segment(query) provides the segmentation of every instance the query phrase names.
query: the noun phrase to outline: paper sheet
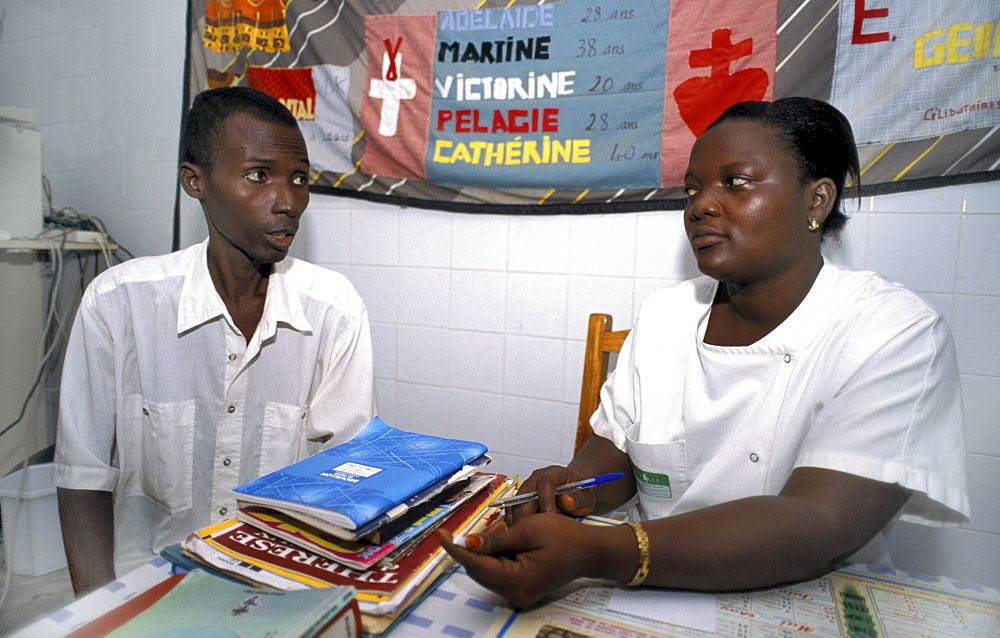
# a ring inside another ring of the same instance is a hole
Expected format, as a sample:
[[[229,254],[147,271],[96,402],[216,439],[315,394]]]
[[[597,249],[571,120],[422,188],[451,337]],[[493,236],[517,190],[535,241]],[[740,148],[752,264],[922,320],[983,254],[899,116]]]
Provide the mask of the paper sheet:
[[[653,589],[614,589],[606,606],[610,610],[643,618],[647,618],[695,629],[714,634],[716,626],[716,600],[714,595],[692,592],[668,591]]]

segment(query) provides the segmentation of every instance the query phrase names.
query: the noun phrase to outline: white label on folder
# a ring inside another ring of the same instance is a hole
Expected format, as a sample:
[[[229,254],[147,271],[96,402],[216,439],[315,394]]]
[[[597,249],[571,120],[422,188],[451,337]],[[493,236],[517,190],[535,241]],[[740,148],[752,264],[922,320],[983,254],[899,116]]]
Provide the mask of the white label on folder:
[[[353,483],[358,483],[361,479],[369,477],[382,471],[381,468],[377,468],[351,462],[346,462],[326,472],[320,474],[325,477]]]

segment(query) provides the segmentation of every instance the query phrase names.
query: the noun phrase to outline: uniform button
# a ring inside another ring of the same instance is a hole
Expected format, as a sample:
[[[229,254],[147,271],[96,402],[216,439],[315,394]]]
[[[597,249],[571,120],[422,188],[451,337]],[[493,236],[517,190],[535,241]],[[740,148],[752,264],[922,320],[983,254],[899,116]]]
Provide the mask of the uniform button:
[[[142,411],[145,416],[149,416],[149,412],[147,408],[143,407]]]
[[[300,419],[305,419],[307,415],[307,413],[305,412],[303,412],[300,417]]]
[[[792,357],[793,358],[791,354],[786,354],[784,357],[784,361],[785,363],[789,363],[792,361]]]
[[[237,355],[232,353],[228,355],[229,362],[230,361],[234,361],[237,357]]]
[[[231,413],[235,412],[236,408],[234,405],[230,405],[227,409],[228,412]]]
[[[219,510],[219,514],[223,516],[224,516],[228,513],[228,509],[225,507],[221,507]]]
[[[751,453],[749,459],[750,457],[751,462],[755,462],[754,463],[758,462],[759,458],[757,454],[755,453]]]
[[[232,462],[231,458],[226,457],[228,458],[223,459],[222,464],[227,467],[231,465],[233,463]]]

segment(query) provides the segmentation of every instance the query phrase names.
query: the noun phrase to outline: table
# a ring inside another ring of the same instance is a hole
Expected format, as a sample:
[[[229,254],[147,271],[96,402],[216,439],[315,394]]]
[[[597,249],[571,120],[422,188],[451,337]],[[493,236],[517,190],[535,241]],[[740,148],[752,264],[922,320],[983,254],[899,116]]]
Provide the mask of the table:
[[[537,636],[543,627],[561,631],[560,636],[616,635],[622,638],[643,638],[649,636],[790,636],[805,633],[817,636],[846,636],[851,625],[857,632],[875,628],[881,637],[930,635],[937,637],[1000,636],[1000,591],[972,583],[863,565],[846,565],[824,577],[796,585],[765,590],[711,595],[650,589],[624,590],[601,586],[575,587],[564,597],[528,611],[517,610],[473,581],[459,569],[418,605],[390,634],[391,638],[506,636]],[[62,636],[167,577],[172,572],[170,563],[158,558],[13,635],[19,638]],[[673,622],[633,617],[622,611],[630,602],[643,608],[665,610]],[[677,625],[703,623],[705,618],[683,618],[679,610],[704,609],[706,602],[715,612],[710,614],[713,628]]]

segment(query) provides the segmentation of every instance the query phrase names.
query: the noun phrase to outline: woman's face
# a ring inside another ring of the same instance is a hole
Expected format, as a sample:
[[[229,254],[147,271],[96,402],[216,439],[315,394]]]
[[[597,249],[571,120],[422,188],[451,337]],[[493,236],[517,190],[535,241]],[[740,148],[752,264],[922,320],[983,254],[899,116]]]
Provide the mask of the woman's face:
[[[721,282],[743,284],[774,280],[815,262],[820,250],[820,233],[808,230],[811,217],[822,223],[826,216],[825,207],[817,206],[816,182],[800,183],[796,160],[780,140],[778,129],[745,119],[732,119],[710,128],[694,143],[685,180],[685,188],[688,198],[684,216],[685,228],[700,270]]]

